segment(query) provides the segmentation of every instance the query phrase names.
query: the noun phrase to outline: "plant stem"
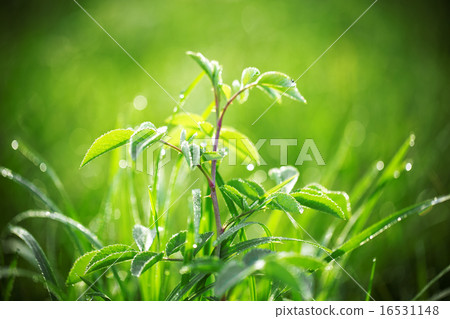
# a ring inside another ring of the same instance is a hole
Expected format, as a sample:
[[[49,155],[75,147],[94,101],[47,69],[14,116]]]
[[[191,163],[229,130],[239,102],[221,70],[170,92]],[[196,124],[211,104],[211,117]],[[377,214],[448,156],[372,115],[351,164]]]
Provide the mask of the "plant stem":
[[[216,130],[213,143],[213,151],[217,153],[219,143],[220,133],[222,127],[224,115],[228,108],[232,103],[241,93],[250,88],[256,85],[256,83],[251,83],[238,91],[228,100],[221,113],[219,117],[219,110],[220,112],[218,93],[215,88],[216,114],[216,119],[217,121],[216,126]],[[220,216],[216,187],[217,160],[212,160],[211,171],[212,185],[210,185],[211,193],[211,198],[213,202],[214,211],[215,215],[217,232],[217,236],[223,233],[224,230],[221,223]]]
[[[163,140],[160,140],[161,143],[166,145],[176,150],[177,152],[182,153],[182,150],[176,146],[170,143]]]
[[[220,213],[216,188],[216,178],[217,164],[217,160],[212,160],[211,167],[211,182],[209,185],[211,192],[211,198],[212,200],[216,224],[217,236],[221,235],[223,231],[221,222]],[[217,151],[218,145],[218,140],[219,136],[218,131],[220,134],[221,120],[221,116],[219,119],[220,106],[219,93],[216,87],[214,89],[216,113],[216,133],[215,138],[213,142],[213,151]],[[220,251],[220,247],[218,247],[218,251]]]
[[[197,165],[197,169],[198,167],[200,171],[201,171],[208,181],[209,184],[213,183],[212,179],[211,178],[204,168],[200,165]],[[182,150],[176,146],[172,144],[162,140],[160,142],[172,148],[177,151],[177,152],[182,153]]]
[[[216,183],[217,160],[212,160],[211,167],[211,176],[205,171],[201,165],[196,165],[199,169],[207,179],[209,187],[211,191],[211,197],[213,204],[216,226],[217,236],[219,236],[223,233],[224,229],[222,226],[219,207],[217,194]],[[216,87],[214,89],[215,102],[216,116],[216,130],[214,139],[213,144],[213,151],[217,152],[219,143],[220,133],[222,127],[223,119],[225,113],[228,108],[232,103],[240,94],[246,90],[251,88],[257,84],[255,83],[251,83],[238,91],[228,100],[221,113],[220,112],[220,93]],[[174,149],[180,153],[182,153],[181,149],[165,141],[161,140],[160,142]]]

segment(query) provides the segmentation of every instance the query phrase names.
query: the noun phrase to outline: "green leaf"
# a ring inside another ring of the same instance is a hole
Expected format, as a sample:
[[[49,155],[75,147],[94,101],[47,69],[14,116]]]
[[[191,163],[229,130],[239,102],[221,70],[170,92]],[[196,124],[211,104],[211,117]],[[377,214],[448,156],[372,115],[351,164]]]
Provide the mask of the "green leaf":
[[[199,228],[200,230],[200,224],[202,212],[202,206],[201,193],[200,189],[193,189],[192,192],[193,215],[194,217],[194,243],[198,243],[200,239]]]
[[[371,297],[372,290],[374,278],[376,266],[376,258],[374,258],[373,261],[371,272],[369,280],[369,283],[366,295],[365,301],[369,301]]]
[[[182,153],[185,158],[188,165],[191,169],[193,168],[192,161],[192,157],[189,144],[187,141],[183,141],[181,144],[181,147]]]
[[[245,87],[246,85],[251,83],[255,81],[260,74],[260,72],[257,68],[253,67],[249,67],[245,69],[244,69],[241,76],[241,88]]]
[[[99,252],[98,250],[94,250],[87,253],[77,258],[69,272],[68,276],[66,280],[66,285],[72,285],[82,280],[81,278],[85,273],[87,267],[90,262],[95,255]]]
[[[83,234],[91,243],[95,248],[100,248],[103,246],[95,234],[81,224],[74,220],[66,216],[56,212],[52,213],[48,211],[35,211],[31,210],[17,215],[12,219],[11,223],[14,224],[20,223],[22,221],[31,218],[40,218],[53,220],[61,223],[72,228],[73,229]]]
[[[238,262],[234,260],[229,262],[225,265],[217,276],[215,284],[215,294],[218,296],[222,296],[227,291],[234,286],[253,273],[257,270],[259,265],[245,266],[242,262]]]
[[[231,150],[235,151],[238,158],[244,160],[248,158],[253,161],[260,165],[260,156],[255,146],[248,137],[236,130],[232,128],[223,127],[221,131],[221,136],[220,136],[224,143],[224,146]]]
[[[275,281],[278,281],[300,293],[301,289],[297,272],[294,271],[293,267],[275,260],[265,261],[262,271],[265,275]]]
[[[237,89],[242,90],[246,86],[251,83],[255,81],[260,72],[257,68],[251,67],[248,68],[244,69],[241,76],[241,82],[237,81],[238,82],[233,85],[235,86],[239,85],[241,86]],[[242,104],[243,103],[248,99],[249,94],[249,90],[248,89],[244,91],[238,96],[238,102]]]
[[[222,160],[224,156],[221,154],[217,152],[209,151],[202,153],[202,157],[203,161]]]
[[[207,233],[200,234],[199,237],[199,241],[196,245],[198,246],[194,249],[194,251],[193,255],[195,256],[206,244],[213,236],[214,234],[214,232],[205,232]]]
[[[191,277],[187,283],[183,282],[180,282],[170,293],[165,300],[170,301],[177,301],[181,299],[190,289],[207,276],[208,275],[202,274],[198,274],[192,277]]]
[[[232,89],[234,93],[238,92],[240,90],[241,86],[240,82],[238,80],[234,80],[232,83]]]
[[[219,172],[216,172],[216,187],[219,187],[219,189],[223,197],[227,207],[231,215],[234,217],[238,215],[238,213],[233,201],[225,194],[221,188],[225,183],[224,182]]]
[[[311,270],[323,267],[325,263],[312,257],[302,256],[298,254],[288,253],[276,253],[267,250],[255,249],[246,254],[243,259],[243,263],[234,260],[227,263],[218,274],[215,285],[215,292],[217,296],[222,296],[225,292],[257,271],[260,271],[273,280],[279,281],[297,291],[302,291],[299,284],[298,275],[293,266],[307,270]]]
[[[289,194],[298,201],[301,205],[327,213],[344,220],[348,220],[346,215],[339,205],[338,205],[330,198],[325,194],[315,189],[309,188],[304,188],[299,191]]]
[[[91,260],[86,268],[85,275],[92,272],[103,268],[110,267],[121,262],[133,259],[137,252],[126,245],[120,244],[113,245],[107,246],[99,250],[95,256]]]
[[[304,187],[304,189],[311,189],[322,192],[323,193],[336,203],[341,209],[344,213],[344,214],[347,219],[351,217],[351,205],[349,197],[347,193],[346,192],[338,191],[332,191],[325,188],[324,186],[314,183],[315,184],[310,184]]]
[[[109,297],[105,294],[99,289],[93,284],[95,283],[90,282],[87,278],[80,276],[80,279],[88,286],[90,290],[94,290],[91,292],[89,292],[85,293],[85,295],[86,299],[93,300],[93,297],[99,297],[103,299],[105,301],[111,301],[110,297]]]
[[[281,93],[278,91],[269,87],[263,86],[257,86],[257,88],[264,92],[267,95],[272,99],[275,100],[276,103],[281,104],[282,100],[281,97]]]
[[[181,146],[182,142],[186,141],[186,130],[184,129],[182,129],[180,135],[180,144]]]
[[[85,155],[81,163],[80,167],[82,167],[92,160],[99,156],[103,154],[127,143],[129,139],[130,139],[134,132],[132,129],[116,129],[106,133],[95,140]]]
[[[209,256],[207,257],[202,257],[194,259],[190,264],[183,266],[180,270],[180,274],[185,274],[190,272],[207,273],[214,273],[219,272],[223,265],[224,264],[222,260],[215,256]]]
[[[212,60],[211,63],[213,69],[212,82],[213,86],[218,90],[220,89],[223,83],[222,80],[222,73],[223,69],[221,65],[216,61]]]
[[[330,252],[329,249],[317,243],[294,238],[280,237],[259,237],[261,238],[256,238],[245,241],[240,242],[232,246],[228,247],[223,247],[221,254],[222,258],[226,259],[233,255],[237,255],[251,248],[259,246],[270,243],[281,243],[284,241],[293,241],[305,243],[316,247],[326,252]]]
[[[157,253],[145,251],[146,252],[141,252],[137,254],[136,255],[133,259],[131,265],[131,272],[133,276],[138,277],[144,272],[150,268],[155,264],[163,259],[163,253]]]
[[[200,165],[200,147],[196,144],[195,143],[189,144],[189,141],[183,141],[181,144],[181,149],[183,156],[184,156],[189,167],[193,170],[196,166]]]
[[[285,74],[278,72],[271,71],[273,72],[267,72],[260,75],[256,81],[259,86],[263,88],[268,88],[272,90],[278,91],[282,95],[298,101],[306,103],[306,101],[302,95],[299,92],[294,81]]]
[[[31,149],[27,144],[20,140],[15,140],[17,144],[17,150],[27,159],[37,167],[45,174],[49,176],[56,188],[59,192],[65,203],[68,209],[69,214],[73,219],[76,215],[75,210],[64,186],[56,172],[49,163],[44,160],[36,151]]]
[[[220,85],[221,91],[226,99],[227,100],[229,100],[231,96],[232,92],[231,87],[229,85],[225,84],[222,84]]]
[[[419,214],[440,203],[450,200],[450,195],[447,195],[425,201],[421,203],[410,206],[391,215],[372,225],[350,239],[338,248],[332,252],[332,254],[324,259],[328,262],[354,250],[355,249],[365,244],[383,232],[399,222],[414,214]]]
[[[24,241],[26,245],[30,248],[41,272],[43,277],[48,284],[47,288],[52,295],[52,290],[50,289],[50,285],[58,289],[57,293],[59,294],[59,290],[55,275],[45,254],[39,244],[35,239],[28,231],[21,227],[9,225],[8,228],[9,232],[15,235]]]
[[[314,257],[302,255],[298,253],[292,252],[279,252],[269,256],[265,260],[271,260],[273,259],[278,261],[282,261],[289,264],[294,266],[300,268],[307,270],[315,270],[323,267],[327,264],[322,260]]]
[[[298,180],[299,172],[295,167],[291,166],[283,166],[279,168],[273,168],[269,170],[268,174],[270,178],[276,182],[277,186],[268,192],[270,194],[275,192],[279,190],[285,193],[290,193],[293,188]]]
[[[170,116],[165,122],[169,125],[177,126],[181,126],[186,129],[190,129],[195,130],[199,132],[208,136],[212,136],[214,129],[214,127],[201,116],[196,114],[187,112],[177,113]]]
[[[27,179],[16,173],[7,168],[0,166],[0,172],[3,177],[11,180],[26,188],[51,210],[60,211],[59,207],[46,195],[35,185]]]
[[[224,247],[222,248],[221,252],[221,256],[224,260],[234,255],[237,255],[243,252],[252,248],[271,243],[281,243],[281,240],[277,237],[259,237],[261,238],[256,238],[245,241],[240,242],[232,246]]]
[[[243,261],[245,265],[250,266],[257,262],[259,260],[263,259],[269,255],[274,254],[274,252],[270,250],[266,249],[254,249],[250,251],[243,257],[242,261]]]
[[[151,246],[156,235],[156,230],[152,230],[144,226],[137,224],[133,227],[132,235],[140,251],[145,251],[149,250]]]
[[[233,179],[229,181],[226,183],[231,186],[241,193],[243,195],[253,200],[257,200],[264,195],[265,192],[263,188],[258,184],[252,181],[245,180],[241,179]]]
[[[182,247],[185,244],[186,240],[187,231],[181,231],[170,238],[166,245],[165,252],[166,256],[168,257],[173,254],[179,251]]]
[[[239,206],[240,208],[244,210],[245,209],[247,204],[244,197],[242,195],[238,190],[233,187],[229,185],[224,185],[220,187],[221,192]]]
[[[130,143],[131,145],[130,150],[131,156],[133,161],[135,161],[140,153],[147,148],[153,144],[161,139],[165,135],[167,131],[167,127],[156,128],[151,122],[143,122],[140,126],[130,138]]]
[[[213,246],[217,246],[227,239],[234,235],[241,229],[248,226],[255,225],[260,225],[266,233],[266,234],[270,234],[270,230],[263,224],[258,222],[243,222],[231,227],[222,233],[216,240],[213,244]]]
[[[201,67],[211,80],[212,80],[213,76],[213,67],[210,61],[200,53],[199,52],[197,53],[190,51],[189,51],[185,53],[193,58],[199,65]]]
[[[276,193],[270,197],[270,199],[269,206],[275,209],[284,211],[292,213],[302,213],[303,209],[295,198],[288,194],[282,193]]]
[[[203,77],[205,74],[206,73],[202,71],[193,81],[188,87],[187,89],[183,91],[180,95],[180,100],[179,105],[184,105],[185,102],[188,97],[193,90]]]
[[[450,265],[449,265],[445,268],[438,274],[429,281],[417,294],[412,300],[413,301],[415,301],[419,299],[423,294],[425,292],[437,282],[441,278],[446,274],[450,272]],[[372,274],[371,277],[371,281],[372,283],[373,276]],[[375,263],[376,259],[375,261],[374,259],[374,265]]]
[[[212,83],[215,88],[218,88],[222,81],[221,75],[222,71],[222,67],[219,65],[217,61],[210,61],[200,53],[196,53],[189,51],[186,53],[193,58],[205,72],[211,80]]]
[[[198,144],[192,143],[190,146],[190,152],[192,161],[191,163],[191,167],[192,169],[199,165],[200,165],[200,148]]]

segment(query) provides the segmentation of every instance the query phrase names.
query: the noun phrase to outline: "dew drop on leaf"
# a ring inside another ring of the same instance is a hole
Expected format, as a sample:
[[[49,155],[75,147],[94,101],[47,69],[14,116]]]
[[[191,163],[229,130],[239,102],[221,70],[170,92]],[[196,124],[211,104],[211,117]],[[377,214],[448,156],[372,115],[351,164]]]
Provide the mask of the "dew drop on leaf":
[[[408,171],[410,171],[412,168],[412,163],[408,162],[405,166],[405,170]]]
[[[47,170],[47,165],[45,163],[41,163],[39,166],[39,167],[42,172],[46,172]]]
[[[17,150],[19,146],[19,144],[17,140],[13,140],[11,144],[11,146],[13,150]]]
[[[381,171],[384,167],[384,163],[383,161],[379,161],[376,163],[376,167],[378,171]]]
[[[135,109],[140,111],[145,109],[147,106],[147,100],[145,96],[139,95],[134,98],[133,105]]]
[[[127,168],[127,161],[122,159],[122,160],[119,161],[119,167],[123,169]]]

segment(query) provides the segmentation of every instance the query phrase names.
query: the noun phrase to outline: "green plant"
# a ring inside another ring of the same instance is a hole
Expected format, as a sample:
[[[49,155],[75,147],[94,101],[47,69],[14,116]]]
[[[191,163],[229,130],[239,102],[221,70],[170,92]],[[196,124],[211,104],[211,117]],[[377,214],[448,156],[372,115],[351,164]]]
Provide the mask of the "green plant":
[[[222,68],[217,61],[210,61],[199,53],[187,52],[203,70],[181,96],[179,104],[165,126],[157,127],[152,122],[145,122],[134,128],[112,130],[95,140],[82,161],[82,167],[100,155],[127,144],[131,160],[130,165],[134,168],[139,157],[152,147],[154,156],[154,171],[148,183],[148,207],[149,213],[131,229],[134,244],[123,243],[104,246],[94,233],[75,221],[77,217],[68,199],[65,208],[70,217],[29,181],[5,168],[1,168],[2,175],[23,185],[35,194],[52,211],[31,211],[17,215],[6,231],[23,240],[35,258],[44,282],[52,299],[76,299],[80,294],[89,298],[112,299],[227,300],[246,298],[253,300],[294,300],[327,299],[336,287],[334,279],[339,267],[325,267],[338,259],[340,268],[349,254],[395,224],[414,214],[423,212],[435,205],[450,199],[449,195],[426,201],[401,210],[366,228],[366,223],[383,190],[405,167],[405,155],[414,142],[414,135],[409,137],[383,172],[373,169],[357,184],[349,197],[345,192],[331,191],[319,184],[310,184],[299,188],[295,187],[299,174],[295,167],[287,166],[270,169],[269,174],[276,184],[268,190],[253,180],[238,179],[224,180],[218,171],[221,163],[231,151],[242,159],[258,164],[260,157],[256,148],[245,135],[234,129],[223,126],[225,113],[234,102],[245,103],[252,88],[257,88],[279,102],[283,96],[302,102],[306,102],[291,79],[287,75],[277,72],[262,73],[254,67],[244,69],[240,80],[235,80],[230,86],[222,82]],[[79,254],[66,279],[67,288],[62,288],[44,252],[33,236],[17,224],[28,218],[46,218],[62,223],[67,230]],[[183,112],[184,103],[195,86],[206,75],[211,82],[213,90],[213,101],[201,115]],[[319,241],[313,238],[299,222],[305,210],[309,215],[317,211],[326,213],[336,218],[327,228],[327,236]],[[123,172],[114,172],[111,192],[108,196],[107,207],[115,197],[125,196],[129,201],[134,223],[142,218],[136,203],[135,170],[128,169],[125,176],[130,187],[123,195],[115,188],[116,180],[123,177]],[[192,196],[186,229],[178,232],[169,232],[172,219],[166,213],[178,199],[189,190]],[[189,171],[199,170],[205,180],[206,188],[191,188],[197,181],[174,197],[182,166],[187,164]],[[273,236],[279,217],[275,211],[284,213],[293,226],[307,234],[302,238]],[[178,153],[169,180],[160,178],[164,168],[160,163],[166,151],[172,150]],[[52,169],[47,165],[46,171],[66,200],[65,191]],[[44,162],[19,142],[21,152],[38,165]],[[7,273],[11,278],[24,273],[12,264]],[[106,213],[97,220],[98,224],[111,223],[110,213]],[[251,234],[248,228],[259,228],[265,236]],[[110,271],[117,285],[110,286],[111,279],[102,276]],[[268,216],[266,224],[256,219],[262,214]],[[214,111],[216,121],[212,125],[207,120]],[[310,246],[310,253],[302,253],[301,246]],[[280,243],[290,243],[285,250],[278,249]],[[371,282],[366,295],[370,297],[374,268],[371,275]],[[139,289],[132,289],[130,282],[139,282]],[[129,266],[118,268],[118,263],[131,262]],[[99,234],[107,228],[97,226]],[[316,282],[316,291],[312,287],[312,281]],[[74,284],[76,289],[68,292]]]

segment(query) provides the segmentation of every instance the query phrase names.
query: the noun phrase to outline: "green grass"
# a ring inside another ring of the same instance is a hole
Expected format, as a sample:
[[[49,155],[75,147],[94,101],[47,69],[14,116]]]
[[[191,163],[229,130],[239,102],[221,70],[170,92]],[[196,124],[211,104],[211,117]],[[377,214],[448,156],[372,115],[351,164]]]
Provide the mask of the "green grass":
[[[105,300],[326,300],[338,298],[341,285],[350,274],[342,271],[349,265],[349,259],[379,235],[412,216],[424,214],[433,207],[450,199],[450,195],[432,198],[399,210],[373,221],[372,212],[383,198],[382,194],[403,174],[411,168],[406,155],[415,142],[415,135],[410,135],[383,169],[379,165],[354,183],[349,193],[330,190],[319,184],[298,185],[299,171],[293,165],[270,169],[267,173],[273,181],[262,185],[251,179],[235,178],[223,179],[219,171],[232,153],[242,160],[248,159],[257,166],[262,158],[257,149],[244,134],[235,129],[223,126],[226,111],[243,103],[258,89],[279,102],[283,97],[306,103],[291,78],[280,72],[261,72],[255,68],[246,68],[239,79],[228,85],[222,80],[222,66],[198,53],[188,52],[206,74],[196,77],[180,98],[179,104],[165,122],[166,126],[156,126],[150,122],[144,122],[134,128],[114,129],[96,139],[82,160],[82,167],[101,155],[110,152],[109,187],[102,207],[88,228],[77,221],[82,212],[76,210],[56,173],[42,158],[21,142],[12,145],[44,173],[55,191],[50,194],[44,192],[31,181],[5,167],[0,167],[2,176],[27,188],[46,209],[23,212],[12,219],[3,232],[4,250],[12,253],[19,244],[19,260],[2,251],[2,278],[8,281],[2,294],[6,300],[14,289],[14,278],[20,276],[40,278],[51,299],[62,300],[96,299]],[[65,272],[54,252],[47,253],[32,234],[22,226],[25,220],[32,222],[37,219],[44,219],[55,223],[66,232],[49,233],[47,240],[70,257],[71,271]],[[212,106],[208,101],[202,114],[187,113],[181,108],[202,78],[208,78],[213,89]],[[139,157],[144,158],[146,150],[153,150],[153,175],[138,171]],[[358,300],[371,299],[376,268],[373,263],[368,289],[361,288]],[[324,181],[333,179],[343,163],[339,151]],[[446,273],[447,268],[419,292],[417,298]],[[17,267],[17,260],[29,262],[33,272]],[[326,222],[317,233],[316,221],[326,215]],[[167,152],[174,152],[171,163],[164,163]],[[209,144],[200,145],[201,138],[206,138]],[[219,148],[219,140],[223,140],[226,148]]]

